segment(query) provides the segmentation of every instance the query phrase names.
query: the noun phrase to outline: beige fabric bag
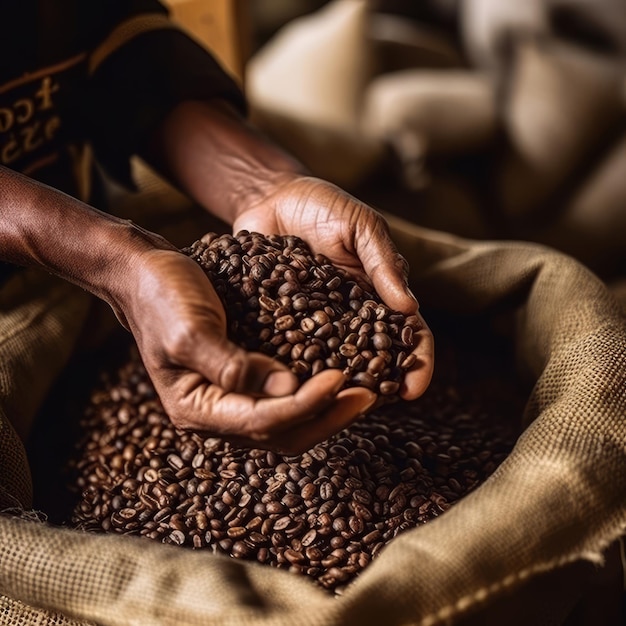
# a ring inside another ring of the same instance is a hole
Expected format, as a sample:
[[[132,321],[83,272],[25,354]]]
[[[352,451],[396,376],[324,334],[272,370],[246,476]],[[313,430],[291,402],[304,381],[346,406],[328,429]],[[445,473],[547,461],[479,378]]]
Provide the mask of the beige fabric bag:
[[[527,428],[506,462],[479,488],[436,520],[396,538],[339,599],[331,597],[305,579],[277,569],[228,558],[122,536],[94,536],[14,517],[0,515],[0,614],[4,625],[26,624],[181,625],[204,624],[339,625],[532,624],[536,626],[562,624],[602,557],[602,551],[625,531],[626,519],[626,335],[623,316],[605,286],[576,261],[536,245],[503,242],[477,243],[422,229],[392,219],[393,236],[412,267],[412,285],[427,310],[441,309],[455,316],[512,311],[517,322],[515,345],[521,368],[536,381],[524,417]],[[77,326],[54,309],[49,315],[65,323],[49,324],[32,342],[53,345],[65,337],[70,345]],[[3,438],[0,459],[19,462],[10,440]],[[68,307],[79,300],[79,291],[67,296]],[[14,467],[14,475],[27,476],[27,466]],[[0,361],[6,362],[8,345],[1,344]],[[5,393],[3,407],[11,400]]]
[[[368,3],[364,0],[333,0],[321,9],[289,22],[264,46],[252,57],[246,68],[246,93],[250,106],[252,118],[256,124],[297,157],[318,176],[345,186],[353,184],[375,168],[384,154],[384,145],[375,138],[362,135],[359,123],[363,92],[374,71],[373,51],[367,36]]]
[[[590,52],[580,47],[553,40],[528,39],[517,43],[503,110],[505,132],[510,145],[503,155],[497,185],[502,211],[511,218],[523,218],[541,209],[545,212],[559,210],[559,198],[554,195],[576,187],[590,160],[603,150],[618,130],[624,111],[622,98],[623,72],[621,63]]]

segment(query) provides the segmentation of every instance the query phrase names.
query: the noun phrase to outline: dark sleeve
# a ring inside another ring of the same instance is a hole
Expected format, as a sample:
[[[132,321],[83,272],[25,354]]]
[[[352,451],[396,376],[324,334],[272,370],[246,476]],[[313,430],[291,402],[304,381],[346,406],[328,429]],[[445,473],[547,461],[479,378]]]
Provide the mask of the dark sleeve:
[[[206,49],[173,24],[162,13],[133,16],[128,23],[117,26],[113,33],[92,56],[90,73],[87,85],[87,105],[86,109],[88,133],[98,160],[112,175],[122,182],[130,183],[129,160],[159,121],[177,104],[187,99],[226,99],[245,115],[246,105],[242,92],[235,81]]]

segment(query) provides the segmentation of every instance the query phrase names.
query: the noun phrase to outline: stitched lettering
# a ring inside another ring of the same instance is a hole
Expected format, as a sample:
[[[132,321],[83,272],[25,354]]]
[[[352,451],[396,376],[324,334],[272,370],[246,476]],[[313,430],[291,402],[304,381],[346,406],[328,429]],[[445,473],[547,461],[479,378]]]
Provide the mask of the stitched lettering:
[[[34,125],[27,126],[20,130],[20,134],[23,138],[23,147],[25,152],[31,152],[37,149],[43,142],[42,134],[38,132],[42,124],[38,121],[33,124]]]
[[[54,139],[61,126],[60,116],[53,114],[56,94],[61,86],[50,75],[22,88],[18,98],[0,108],[0,164],[9,165],[37,150]]]
[[[48,76],[42,79],[40,90],[36,92],[35,96],[41,100],[41,104],[39,108],[40,111],[46,110],[52,108],[53,105],[52,100],[52,94],[59,90],[59,85],[52,82],[52,77]]]
[[[8,165],[16,160],[21,156],[22,152],[20,148],[19,144],[15,137],[14,133],[11,133],[9,140],[5,144],[2,149],[1,156],[3,164]]]
[[[29,121],[33,115],[35,109],[33,101],[29,99],[24,98],[16,101],[14,105],[15,114],[15,118],[18,123],[25,123]]]
[[[14,115],[11,109],[5,108],[0,108],[0,132],[5,132],[11,129],[13,125],[14,121]]]

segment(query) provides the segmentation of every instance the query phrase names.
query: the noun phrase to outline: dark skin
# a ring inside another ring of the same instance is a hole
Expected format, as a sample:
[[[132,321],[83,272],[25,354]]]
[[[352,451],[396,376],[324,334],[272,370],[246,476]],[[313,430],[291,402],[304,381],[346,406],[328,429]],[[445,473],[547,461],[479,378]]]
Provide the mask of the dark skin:
[[[211,284],[198,265],[163,238],[126,221],[100,212],[77,200],[9,170],[0,167],[0,258],[21,265],[38,265],[82,287],[109,303],[122,323],[133,333],[146,367],[168,415],[177,427],[212,433],[248,446],[269,448],[291,454],[302,452],[346,427],[376,405],[377,395],[363,388],[342,389],[346,380],[339,370],[326,370],[301,385],[287,367],[267,356],[246,351],[227,340],[225,312]],[[223,102],[184,102],[168,114],[142,151],[142,156],[195,201],[237,230],[298,235],[340,267],[370,282],[387,305],[406,314],[419,314],[417,302],[407,288],[407,264],[397,252],[381,214],[334,185],[308,175],[300,164],[266,139]],[[407,374],[400,395],[405,399],[416,399],[427,389],[433,372],[434,352],[433,336],[425,323],[415,335],[416,363]]]

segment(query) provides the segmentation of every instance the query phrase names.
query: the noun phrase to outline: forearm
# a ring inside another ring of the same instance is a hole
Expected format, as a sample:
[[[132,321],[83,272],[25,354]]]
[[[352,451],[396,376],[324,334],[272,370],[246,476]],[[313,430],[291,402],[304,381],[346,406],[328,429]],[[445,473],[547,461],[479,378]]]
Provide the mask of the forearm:
[[[130,267],[133,256],[152,248],[171,247],[165,240],[136,226],[130,222],[103,213],[61,192],[0,166],[0,259],[21,266],[38,266],[78,285],[108,302],[116,309],[122,297],[125,270]]]
[[[151,139],[142,156],[177,186],[212,213],[227,223],[232,224],[240,210],[268,195],[280,182],[293,175],[308,173],[302,164],[266,138],[224,103],[217,101],[207,103],[190,101],[182,103],[169,114]]]

